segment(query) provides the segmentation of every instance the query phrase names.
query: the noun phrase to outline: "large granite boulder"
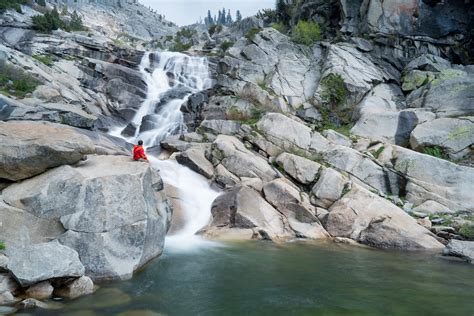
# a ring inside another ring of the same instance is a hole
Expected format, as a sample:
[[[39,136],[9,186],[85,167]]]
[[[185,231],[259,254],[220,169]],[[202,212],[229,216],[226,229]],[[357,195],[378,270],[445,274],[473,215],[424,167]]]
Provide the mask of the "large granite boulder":
[[[403,174],[407,178],[406,193],[406,199],[415,205],[419,205],[428,200],[433,200],[445,206],[454,211],[474,209],[474,197],[470,189],[474,184],[474,169],[467,167],[458,165],[448,161],[400,147],[394,147],[392,157],[395,163],[394,166],[395,170]]]
[[[0,178],[16,181],[34,176],[43,172],[48,169],[67,164],[74,164],[81,160],[86,154],[94,153],[94,145],[89,139],[75,130],[62,125],[45,123],[11,121],[9,122],[0,122]]]
[[[474,97],[474,74],[460,69],[447,69],[438,74],[436,79],[429,84],[422,87],[412,92],[407,99],[409,107],[420,107],[428,109],[433,112],[439,117],[449,117],[466,116],[471,115],[474,111],[474,102],[471,101]]]
[[[449,242],[443,252],[444,255],[451,256],[459,257],[473,264],[474,264],[474,242],[470,241],[468,241],[454,240],[454,239]]]
[[[12,251],[8,264],[8,268],[20,285],[24,287],[46,280],[54,278],[77,277],[84,275],[85,270],[83,265],[79,259],[78,253],[69,247],[62,245],[57,241],[53,241],[48,243],[38,244],[16,249]]]
[[[366,95],[356,109],[356,116],[358,119],[350,133],[376,140],[402,145],[407,143],[411,132],[422,120],[434,119],[435,115],[430,113],[404,110],[406,106],[403,94],[399,87],[394,84],[379,84]]]
[[[236,137],[223,135],[219,135],[212,145],[212,161],[214,165],[220,164],[233,174],[239,177],[254,178],[259,178],[265,181],[270,181],[277,177],[278,173],[271,167],[265,159],[246,148],[244,144],[239,140]]]
[[[282,169],[294,179],[300,183],[304,185],[309,185],[317,180],[321,167],[319,163],[303,157],[288,153],[283,153],[276,158],[276,163],[280,165]]]
[[[474,143],[474,117],[449,118],[442,118],[438,119],[418,125],[413,131],[410,138],[410,147],[416,150],[421,150],[427,147],[441,147],[451,159],[458,159],[468,155],[473,151],[472,147]]]
[[[228,230],[237,229],[244,229],[250,232],[249,237],[259,236],[264,239],[276,239],[287,238],[292,236],[291,232],[286,225],[282,215],[267,202],[257,191],[245,186],[239,186],[217,197],[211,208],[212,220],[210,224],[205,230],[207,235],[216,235],[215,227],[221,230],[220,234],[227,234]]]
[[[398,174],[382,166],[368,156],[363,154],[356,150],[348,147],[339,146],[335,146],[324,154],[325,161],[334,167],[344,171],[348,173],[355,178],[370,186],[381,193],[395,195],[400,195],[400,186],[404,183],[404,179]]]
[[[352,189],[330,207],[325,227],[330,234],[335,237],[343,237],[350,238],[365,244],[380,248],[392,248],[409,250],[432,249],[442,249],[444,246],[425,228],[417,224],[416,220],[399,208],[388,201],[380,197],[357,185],[353,185]]]
[[[176,156],[176,161],[181,164],[188,167],[192,170],[200,174],[201,174],[207,178],[212,178],[214,174],[214,168],[211,162],[206,159],[204,149],[200,148],[191,148],[177,155]]]
[[[329,237],[329,235],[321,224],[316,215],[316,208],[310,205],[308,196],[296,188],[287,180],[283,178],[280,178],[267,183],[263,187],[263,192],[266,200],[280,212],[284,217],[289,227],[297,237],[302,238],[319,239]]]
[[[324,168],[321,172],[320,176],[317,182],[313,187],[311,192],[313,199],[313,203],[321,207],[327,208],[329,207],[342,196],[344,189],[348,183],[348,179],[347,179],[340,173],[331,168]]]
[[[33,216],[39,221],[32,227],[24,227],[29,230],[29,235],[42,238],[58,238],[61,243],[77,251],[88,275],[95,279],[129,278],[133,272],[151,259],[162,253],[165,235],[169,226],[171,211],[163,191],[163,183],[157,171],[151,168],[147,163],[135,162],[128,157],[118,156],[89,156],[88,160],[74,167],[64,166],[49,171],[41,175],[10,186],[2,192],[2,197],[7,203],[16,207],[6,209],[20,218],[16,221]],[[59,237],[52,223],[60,223],[67,230]]]
[[[303,123],[279,113],[266,113],[257,124],[258,131],[263,134],[266,139],[276,145],[287,150],[295,150],[299,149],[319,152],[324,151],[328,148],[329,142],[320,134],[314,131]]]

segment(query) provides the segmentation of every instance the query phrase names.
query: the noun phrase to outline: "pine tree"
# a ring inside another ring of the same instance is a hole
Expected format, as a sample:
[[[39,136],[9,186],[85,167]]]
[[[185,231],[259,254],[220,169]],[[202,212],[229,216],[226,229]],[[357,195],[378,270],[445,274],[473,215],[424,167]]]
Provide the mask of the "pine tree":
[[[209,26],[216,24],[214,22],[213,16],[212,18],[211,12],[209,9],[208,12],[206,19],[205,17],[205,23],[208,27]]]
[[[219,24],[225,25],[226,23],[226,11],[224,7],[222,11],[221,10],[221,14],[220,23]]]
[[[69,27],[71,31],[81,31],[85,30],[82,19],[78,14],[76,11],[74,11],[71,16],[71,20],[69,24]]]
[[[227,14],[226,21],[226,25],[229,26],[233,23],[233,21],[230,10],[229,9]]]
[[[240,10],[237,10],[236,13],[236,22],[240,22],[242,20],[242,16]]]

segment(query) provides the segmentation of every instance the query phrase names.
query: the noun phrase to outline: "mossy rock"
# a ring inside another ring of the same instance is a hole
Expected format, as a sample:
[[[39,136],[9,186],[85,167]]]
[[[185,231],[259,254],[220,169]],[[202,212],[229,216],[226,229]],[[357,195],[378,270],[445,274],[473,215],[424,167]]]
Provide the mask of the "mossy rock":
[[[435,74],[431,72],[421,71],[417,70],[413,70],[403,77],[402,80],[403,84],[402,85],[402,90],[405,91],[412,91],[422,86],[427,84],[435,79]]]

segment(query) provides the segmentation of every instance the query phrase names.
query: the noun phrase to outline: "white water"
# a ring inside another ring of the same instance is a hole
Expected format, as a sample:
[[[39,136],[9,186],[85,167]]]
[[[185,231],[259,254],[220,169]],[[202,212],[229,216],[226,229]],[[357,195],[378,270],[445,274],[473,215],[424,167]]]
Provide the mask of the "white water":
[[[134,137],[127,138],[120,135],[124,127],[115,129],[111,134],[125,139],[135,144],[139,139],[143,141],[146,147],[159,145],[160,141],[170,135],[185,132],[185,126],[183,122],[183,117],[180,107],[187,99],[191,93],[195,93],[210,87],[211,81],[208,68],[207,59],[198,57],[190,57],[179,53],[163,52],[151,55],[150,53],[145,54],[140,65],[140,69],[148,88],[146,99],[143,103],[132,121],[135,125],[140,126],[144,117],[151,114],[153,118],[154,129],[140,133],[138,127]],[[164,182],[177,188],[182,206],[185,223],[183,228],[172,236],[167,237],[166,244],[167,249],[188,251],[200,246],[209,244],[194,234],[208,224],[211,216],[210,210],[212,203],[219,193],[213,190],[205,178],[172,160],[161,160],[156,157],[149,156],[150,162],[154,168],[159,169]],[[185,89],[189,91],[178,98],[171,99],[167,102],[157,111],[156,106],[161,101],[163,96],[174,89]]]

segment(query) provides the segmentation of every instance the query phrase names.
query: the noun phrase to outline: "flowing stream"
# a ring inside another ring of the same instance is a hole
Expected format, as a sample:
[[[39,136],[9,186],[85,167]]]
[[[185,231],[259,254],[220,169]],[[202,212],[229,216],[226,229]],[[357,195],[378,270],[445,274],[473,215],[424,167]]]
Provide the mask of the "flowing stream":
[[[183,115],[180,108],[190,95],[210,87],[211,81],[206,57],[192,57],[179,53],[164,52],[145,54],[139,67],[148,88],[147,97],[131,122],[137,129],[132,137],[124,137],[122,133],[126,127],[118,128],[111,133],[132,143],[143,140],[145,147],[159,146],[160,141],[171,135],[180,134],[187,130],[183,122]],[[211,204],[218,195],[210,186],[205,178],[172,160],[162,160],[148,154],[152,167],[159,169],[164,183],[177,188],[184,215],[184,227],[174,235],[166,238],[166,250],[193,250],[202,245],[209,245],[214,243],[206,242],[194,234],[209,222]]]

